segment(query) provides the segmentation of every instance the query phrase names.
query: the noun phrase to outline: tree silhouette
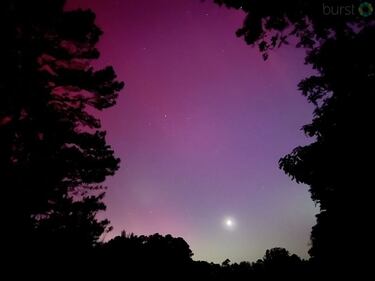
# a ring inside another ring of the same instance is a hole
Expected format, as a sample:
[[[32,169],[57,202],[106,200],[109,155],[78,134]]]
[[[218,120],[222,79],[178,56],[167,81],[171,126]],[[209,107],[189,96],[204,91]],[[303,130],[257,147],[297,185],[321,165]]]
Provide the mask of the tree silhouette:
[[[286,1],[261,1],[215,0],[217,4],[244,10],[247,14],[243,27],[237,31],[237,36],[243,36],[247,43],[258,46],[263,55],[264,59],[268,59],[269,51],[288,43],[288,38],[293,37],[297,47],[303,47],[307,49],[306,63],[311,65],[319,73],[301,81],[299,87],[310,103],[315,105],[313,122],[303,127],[304,134],[315,139],[312,144],[302,147],[298,147],[290,154],[279,160],[280,167],[295,180],[309,185],[312,198],[320,207],[321,213],[317,215],[317,222],[311,233],[312,246],[310,253],[313,262],[321,272],[330,272],[337,275],[344,267],[357,273],[363,270],[362,262],[355,258],[365,255],[365,250],[372,240],[366,229],[372,217],[369,184],[372,180],[368,163],[370,155],[374,155],[374,149],[371,143],[371,129],[373,125],[372,103],[375,85],[374,80],[375,74],[374,39],[374,18],[364,17],[357,12],[358,5],[352,1],[308,1],[304,0]],[[332,7],[347,6],[353,7],[351,14],[345,15],[327,15],[323,12],[326,4]]]
[[[344,37],[354,35],[356,30],[368,25],[371,19],[361,16],[358,12],[358,3],[348,0],[318,0],[314,1],[304,0],[277,1],[267,0],[259,1],[255,0],[214,0],[214,2],[220,5],[224,5],[229,8],[241,9],[247,14],[242,27],[238,29],[236,33],[238,37],[243,37],[247,44],[252,45],[257,45],[265,60],[267,59],[270,51],[283,45],[289,44],[289,39],[293,38],[297,47],[303,47],[307,49],[311,49],[319,47],[325,40]],[[326,14],[324,9],[330,7],[344,7],[346,6],[351,7],[353,14],[332,16]]]
[[[278,278],[282,276],[289,279],[294,279],[300,275],[303,271],[303,263],[301,259],[295,254],[291,255],[286,249],[282,248],[274,248],[267,250],[263,259],[264,270],[266,274],[269,278]]]
[[[317,51],[311,53],[307,59],[319,70],[320,76],[313,76],[301,82],[300,87],[303,92],[316,106],[312,123],[303,127],[306,134],[317,139],[313,144],[303,147],[299,147],[280,161],[280,165],[285,171],[299,182],[303,182],[309,185],[313,200],[320,204],[321,212],[317,217],[317,223],[312,232],[312,246],[310,253],[313,258],[323,266],[338,270],[345,264],[353,263],[349,257],[361,256],[371,239],[366,229],[371,216],[370,191],[366,188],[372,179],[368,164],[368,157],[374,153],[369,130],[373,125],[371,102],[375,86],[375,71],[374,67],[375,57],[373,53],[375,29],[373,27],[364,29],[355,36],[336,40],[329,40]]]
[[[267,250],[263,258],[253,263],[247,262],[233,263],[228,259],[224,260],[222,264],[211,263],[204,261],[196,261],[192,259],[193,254],[188,244],[181,238],[175,238],[170,235],[163,236],[157,233],[150,236],[127,234],[123,231],[121,235],[114,238],[103,244],[96,249],[101,260],[100,265],[107,269],[107,274],[102,278],[114,278],[120,276],[136,276],[140,279],[185,280],[210,280],[214,281],[225,280],[273,280],[276,278],[294,280],[310,280],[309,271],[306,261],[302,260],[296,255],[292,255],[286,250],[282,248],[275,248]]]
[[[170,235],[163,236],[157,233],[149,236],[139,236],[132,234],[127,235],[124,231],[121,235],[114,238],[101,246],[100,256],[105,257],[105,267],[109,269],[113,273],[113,277],[117,277],[119,272],[126,271],[126,275],[135,276],[141,279],[144,278],[161,278],[164,280],[184,280],[193,273],[192,264],[193,262],[191,258],[193,254],[188,244],[181,238],[175,238]]]
[[[7,212],[6,224],[15,240],[21,237],[25,244],[34,244],[27,238],[40,236],[43,231],[50,241],[58,239],[62,245],[93,246],[103,232],[108,229],[108,221],[96,219],[95,214],[106,207],[101,201],[103,197],[101,182],[118,169],[119,161],[105,141],[105,132],[100,130],[100,122],[94,115],[95,110],[102,110],[114,105],[119,91],[123,88],[123,83],[116,80],[116,76],[111,66],[95,71],[90,62],[100,56],[95,46],[102,32],[95,24],[95,14],[89,10],[64,11],[65,0],[41,0],[35,1],[5,0],[0,3],[0,26],[2,33],[0,83],[1,100],[0,105],[0,171]]]

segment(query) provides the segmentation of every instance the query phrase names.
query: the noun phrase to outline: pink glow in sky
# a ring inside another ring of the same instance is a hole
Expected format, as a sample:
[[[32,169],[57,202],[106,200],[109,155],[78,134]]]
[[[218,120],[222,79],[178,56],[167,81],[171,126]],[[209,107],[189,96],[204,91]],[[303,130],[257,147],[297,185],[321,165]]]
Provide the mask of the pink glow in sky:
[[[269,61],[264,62],[257,50],[247,45],[234,34],[244,18],[241,12],[218,7],[210,1],[186,0],[70,0],[68,8],[91,8],[97,15],[97,22],[104,32],[99,48],[102,54],[96,66],[113,65],[126,86],[115,107],[102,113],[102,123],[108,134],[108,141],[122,160],[121,168],[115,176],[107,180],[108,189],[106,200],[108,208],[104,216],[110,219],[114,227],[113,236],[124,230],[138,234],[165,233],[183,237],[190,245],[197,259],[220,262],[227,258],[233,261],[255,260],[263,256],[266,249],[277,246],[306,257],[311,227],[314,223],[316,211],[305,186],[294,184],[278,167],[279,158],[307,141],[300,128],[311,120],[312,108],[297,90],[297,83],[312,71],[303,64],[304,51],[291,48],[283,48],[271,54]],[[223,227],[223,220],[229,217],[235,221],[235,227]]]

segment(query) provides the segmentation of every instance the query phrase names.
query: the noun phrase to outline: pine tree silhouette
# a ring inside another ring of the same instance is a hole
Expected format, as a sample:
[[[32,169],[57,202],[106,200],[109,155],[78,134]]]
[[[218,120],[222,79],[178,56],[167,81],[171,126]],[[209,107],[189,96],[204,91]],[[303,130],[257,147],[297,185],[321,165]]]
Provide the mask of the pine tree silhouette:
[[[101,124],[94,114],[95,110],[102,110],[114,105],[119,92],[123,87],[123,83],[116,80],[116,76],[112,67],[96,70],[91,66],[91,62],[99,57],[99,53],[95,46],[103,32],[95,25],[95,14],[89,10],[80,10],[68,11],[64,10],[65,1],[53,0],[24,1],[20,0],[5,0],[0,2],[0,28],[2,36],[0,51],[2,66],[0,72],[0,168],[3,196],[7,214],[5,224],[11,239],[18,242],[12,245],[12,253],[17,248],[22,255],[30,247],[39,249],[29,254],[40,252],[42,245],[51,250],[51,244],[61,248],[91,247],[97,243],[99,236],[108,229],[108,220],[99,220],[94,216],[98,211],[106,209],[102,201],[104,188],[101,184],[107,176],[113,175],[119,166],[119,161],[105,139],[105,132],[101,130]]]

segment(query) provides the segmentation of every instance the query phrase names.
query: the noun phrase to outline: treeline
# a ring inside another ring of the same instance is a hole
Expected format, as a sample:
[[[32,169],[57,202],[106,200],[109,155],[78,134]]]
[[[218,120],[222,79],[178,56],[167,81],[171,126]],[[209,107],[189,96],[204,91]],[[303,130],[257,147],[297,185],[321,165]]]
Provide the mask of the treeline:
[[[309,268],[309,263],[294,254],[290,254],[286,249],[280,248],[275,248],[267,250],[263,258],[251,263],[252,262],[231,263],[228,259],[219,264],[193,260],[193,254],[188,244],[181,238],[174,238],[170,235],[163,236],[159,234],[147,236],[138,236],[133,234],[127,235],[124,231],[123,234],[114,238],[106,243],[102,244],[98,249],[101,256],[106,257],[106,267],[114,272],[120,272],[126,268],[126,273],[135,276],[147,276],[151,275],[178,280],[189,277],[190,280],[262,280],[275,277],[282,278],[306,278]]]
[[[310,262],[290,253],[285,248],[273,248],[266,251],[264,257],[254,262],[245,261],[238,263],[233,263],[228,259],[219,264],[211,262],[194,260],[192,251],[186,241],[182,237],[175,238],[170,235],[153,234],[149,236],[129,234],[124,233],[106,242],[100,243],[93,247],[84,251],[74,248],[63,249],[50,251],[47,255],[39,256],[43,251],[35,251],[30,264],[33,268],[37,268],[36,264],[43,264],[43,270],[36,274],[37,277],[45,277],[47,273],[55,276],[57,272],[62,276],[68,277],[72,275],[86,279],[101,280],[99,279],[110,280],[114,279],[119,280],[206,280],[211,281],[228,280],[273,280],[277,278],[292,280],[312,280],[314,270]]]
[[[316,269],[310,260],[304,260],[282,248],[273,248],[266,251],[263,257],[254,262],[244,261],[237,263],[227,259],[220,264],[206,261],[194,260],[192,251],[186,241],[180,237],[175,238],[170,235],[161,235],[157,233],[149,236],[142,235],[128,234],[124,231],[119,235],[105,242],[99,242],[89,247],[75,244],[75,237],[69,242],[67,236],[53,237],[39,236],[32,241],[29,236],[26,240],[32,243],[24,248],[22,254],[13,259],[6,269],[11,269],[14,278],[27,276],[32,278],[53,280],[57,279],[110,280],[205,280],[211,281],[231,280],[235,281],[244,280],[274,280],[278,278],[293,280],[313,280],[316,276]]]

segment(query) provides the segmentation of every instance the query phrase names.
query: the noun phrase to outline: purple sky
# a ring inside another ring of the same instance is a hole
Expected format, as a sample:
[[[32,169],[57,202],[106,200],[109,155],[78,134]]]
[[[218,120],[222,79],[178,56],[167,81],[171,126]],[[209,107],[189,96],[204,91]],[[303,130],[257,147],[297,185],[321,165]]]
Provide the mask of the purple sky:
[[[266,249],[279,246],[306,258],[311,227],[315,222],[315,209],[306,187],[293,183],[278,167],[278,160],[296,146],[308,142],[299,128],[311,120],[312,108],[297,90],[297,82],[312,72],[303,63],[304,51],[286,47],[272,53],[269,61],[264,62],[256,48],[251,48],[234,35],[244,16],[242,12],[218,7],[210,1],[188,0],[70,0],[69,7],[92,8],[97,15],[97,22],[104,32],[99,48],[102,54],[96,66],[113,65],[118,75],[127,84],[116,105],[102,114],[102,123],[108,134],[108,141],[122,160],[121,168],[115,176],[107,180],[108,189],[106,201],[108,207],[105,216],[111,220],[114,230],[107,238],[118,234],[122,229],[138,234],[167,233],[184,238],[190,245],[197,259],[220,262],[227,258],[233,261],[254,260],[263,256]],[[229,216],[235,224],[227,227],[222,222]]]

